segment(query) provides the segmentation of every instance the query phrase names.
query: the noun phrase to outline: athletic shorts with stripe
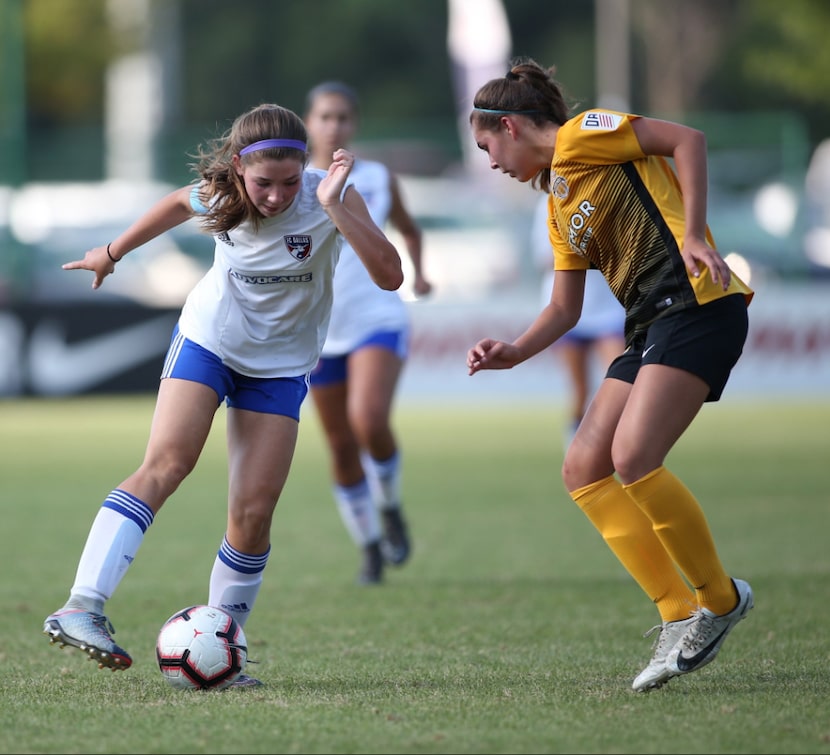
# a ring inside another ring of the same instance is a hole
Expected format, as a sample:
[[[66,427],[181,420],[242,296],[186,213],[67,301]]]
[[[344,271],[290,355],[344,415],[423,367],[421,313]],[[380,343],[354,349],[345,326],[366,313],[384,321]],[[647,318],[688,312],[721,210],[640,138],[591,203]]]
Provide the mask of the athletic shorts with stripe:
[[[218,356],[183,336],[176,325],[160,378],[174,378],[201,383],[213,389],[217,395],[217,406],[223,399],[228,407],[263,413],[284,415],[299,421],[301,405],[308,392],[308,376],[261,378],[245,376],[225,365]]]
[[[743,294],[733,294],[700,306],[678,310],[655,320],[646,331],[635,336],[624,352],[611,363],[605,376],[633,383],[641,365],[662,364],[685,370],[703,379],[710,389],[706,402],[719,401],[732,369],[742,353],[748,331],[748,318],[746,301]]]

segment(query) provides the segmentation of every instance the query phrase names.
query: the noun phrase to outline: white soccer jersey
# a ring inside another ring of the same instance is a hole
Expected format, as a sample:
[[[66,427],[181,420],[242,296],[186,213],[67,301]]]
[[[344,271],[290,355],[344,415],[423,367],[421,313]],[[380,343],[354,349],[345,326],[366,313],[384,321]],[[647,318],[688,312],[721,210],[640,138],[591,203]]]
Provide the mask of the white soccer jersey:
[[[179,327],[185,336],[220,357],[226,365],[244,375],[261,378],[298,376],[308,373],[318,361],[330,318],[333,288],[332,280],[343,238],[317,199],[316,189],[326,172],[309,168],[303,173],[302,187],[291,206],[278,216],[262,220],[257,231],[248,220],[227,233],[217,235],[213,265],[188,296],[180,316]]]
[[[397,292],[382,289],[373,282],[361,260],[348,243],[344,241],[340,258],[335,271],[334,284],[334,300],[328,333],[322,352],[324,356],[336,356],[349,353],[370,334],[380,331],[397,331],[408,327],[409,319],[406,307]],[[382,230],[385,226],[391,210],[390,173],[382,163],[357,159],[349,177],[363,197],[374,221]]]

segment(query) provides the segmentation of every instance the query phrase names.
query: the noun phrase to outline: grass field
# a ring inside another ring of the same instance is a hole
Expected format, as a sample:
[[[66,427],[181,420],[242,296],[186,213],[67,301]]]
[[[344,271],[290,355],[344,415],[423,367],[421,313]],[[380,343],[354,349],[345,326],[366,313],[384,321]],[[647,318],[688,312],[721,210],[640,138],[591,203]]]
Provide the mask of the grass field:
[[[828,467],[830,463],[830,403],[725,401],[705,408],[667,462],[701,499],[728,571],[752,582],[756,608],[729,638],[716,662],[649,694],[633,694],[629,684],[650,656],[651,640],[641,637],[658,616],[565,493],[559,475],[562,418],[558,406],[491,403],[450,408],[402,403],[395,418],[405,455],[404,494],[414,538],[413,559],[379,586],[366,588],[353,584],[359,558],[336,515],[317,421],[307,403],[292,474],[275,518],[272,555],[256,610],[246,628],[253,673],[267,683],[259,690],[183,694],[167,687],[154,663],[154,640],[160,624],[177,609],[206,600],[208,575],[224,530],[226,499],[223,410],[200,463],[161,512],[107,611],[135,665],[126,672],[102,671],[75,651],[51,647],[41,631],[44,617],[65,602],[88,528],[102,500],[141,460],[152,410],[152,396],[0,402],[3,567],[0,664],[0,752],[18,753],[830,753],[830,573]]]

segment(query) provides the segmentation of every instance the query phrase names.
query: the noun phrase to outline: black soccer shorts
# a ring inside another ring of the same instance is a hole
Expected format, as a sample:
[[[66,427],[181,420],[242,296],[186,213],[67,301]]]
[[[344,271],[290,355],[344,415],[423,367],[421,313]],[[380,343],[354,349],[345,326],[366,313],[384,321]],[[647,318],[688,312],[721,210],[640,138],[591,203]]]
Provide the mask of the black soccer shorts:
[[[645,364],[662,364],[685,370],[703,379],[711,389],[705,401],[712,402],[719,400],[732,370],[742,352],[748,332],[747,304],[743,294],[731,294],[706,304],[670,313],[654,321],[644,333],[637,335],[621,356],[615,358],[605,376],[633,383],[641,366]]]

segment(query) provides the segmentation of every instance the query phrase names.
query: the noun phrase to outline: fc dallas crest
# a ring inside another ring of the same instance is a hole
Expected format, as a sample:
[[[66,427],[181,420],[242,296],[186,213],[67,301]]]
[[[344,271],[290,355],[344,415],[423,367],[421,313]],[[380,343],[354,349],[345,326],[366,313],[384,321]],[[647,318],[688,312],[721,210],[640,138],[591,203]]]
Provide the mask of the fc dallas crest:
[[[311,253],[312,241],[310,235],[304,234],[297,234],[295,235],[288,235],[284,236],[284,242],[290,254],[298,260],[305,260]]]

